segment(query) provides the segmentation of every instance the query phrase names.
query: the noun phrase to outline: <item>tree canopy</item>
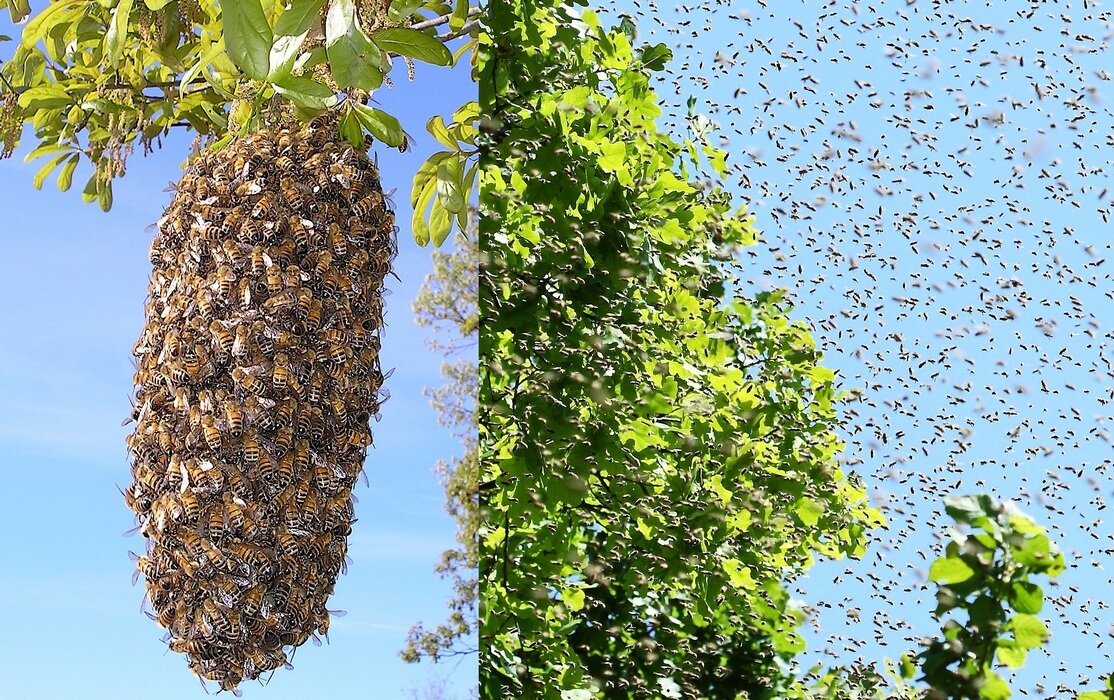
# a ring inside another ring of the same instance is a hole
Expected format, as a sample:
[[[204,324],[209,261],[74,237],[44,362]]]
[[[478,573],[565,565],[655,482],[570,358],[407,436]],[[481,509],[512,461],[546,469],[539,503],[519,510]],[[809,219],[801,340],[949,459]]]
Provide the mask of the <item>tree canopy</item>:
[[[106,210],[112,206],[112,180],[125,172],[127,159],[137,146],[149,152],[174,128],[185,128],[203,137],[208,147],[218,149],[250,131],[295,120],[306,121],[328,109],[340,113],[340,135],[361,150],[373,141],[405,150],[409,139],[400,121],[372,104],[371,97],[401,64],[413,80],[415,60],[439,66],[451,65],[473,48],[479,7],[465,0],[450,4],[436,0],[242,0],[220,3],[215,0],[56,0],[33,16],[26,0],[3,0],[14,21],[27,21],[13,51],[0,69],[0,140],[3,154],[10,156],[26,123],[32,125],[38,144],[26,158],[46,158],[34,181],[39,188],[52,173],[62,191],[70,189],[76,167],[84,158],[94,169],[81,194]],[[449,124],[435,114],[425,127],[446,147],[419,169],[414,181],[415,239],[423,245],[432,239],[439,246],[455,225],[466,226],[468,194],[474,186],[474,149],[470,148],[476,111],[473,104],[465,104]],[[454,54],[445,44],[463,36]]]
[[[481,562],[481,680],[484,697],[724,697],[725,689],[773,699],[787,683],[783,664],[804,646],[797,628],[803,618],[782,585],[820,557],[861,556],[869,528],[882,524],[859,483],[836,465],[835,405],[840,398],[804,324],[792,321],[780,291],[746,291],[734,254],[757,239],[755,229],[714,181],[724,175],[724,153],[707,144],[699,118],[689,138],[677,142],[654,125],[661,111],[648,78],[670,58],[666,46],[632,46],[629,32],[604,30],[591,10],[578,14],[566,3],[522,1],[502,2],[490,9],[479,61],[484,134],[481,179],[481,370],[480,374]]]

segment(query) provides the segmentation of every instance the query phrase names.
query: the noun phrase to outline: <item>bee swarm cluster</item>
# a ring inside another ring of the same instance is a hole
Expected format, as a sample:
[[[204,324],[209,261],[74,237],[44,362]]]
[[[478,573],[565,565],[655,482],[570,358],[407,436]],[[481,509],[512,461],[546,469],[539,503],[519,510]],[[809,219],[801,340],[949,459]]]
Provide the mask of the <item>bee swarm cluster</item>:
[[[147,539],[147,553],[136,560],[159,624],[169,631],[170,649],[187,654],[193,672],[228,689],[287,663],[287,647],[298,647],[316,632],[327,633],[330,618],[325,604],[344,565],[353,512],[351,493],[372,440],[368,423],[378,413],[383,379],[378,360],[383,284],[395,252],[395,224],[371,160],[339,139],[332,125],[315,124],[298,131],[258,132],[234,142],[222,151],[196,154],[162,220],[151,250],[152,274],[143,335],[136,345],[136,429],[128,440],[134,480],[124,495]]]

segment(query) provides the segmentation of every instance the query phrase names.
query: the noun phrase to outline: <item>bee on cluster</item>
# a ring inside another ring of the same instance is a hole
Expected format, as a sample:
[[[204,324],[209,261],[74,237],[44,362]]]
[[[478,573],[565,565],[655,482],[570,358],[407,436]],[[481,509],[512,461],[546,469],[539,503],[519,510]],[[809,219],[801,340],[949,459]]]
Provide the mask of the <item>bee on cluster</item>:
[[[326,117],[303,128],[250,134],[221,151],[195,154],[158,226],[150,257],[153,267],[144,330],[133,351],[136,356],[134,430],[127,440],[134,479],[123,495],[147,541],[147,552],[135,556],[136,576],[145,579],[151,618],[168,631],[169,649],[186,655],[192,672],[231,691],[244,680],[287,665],[295,647],[328,631],[332,612],[325,607],[339,574],[346,569],[347,538],[354,518],[352,492],[371,440],[369,422],[383,393],[378,354],[383,305],[378,297],[396,250],[394,218],[373,161],[338,137],[334,121]]]

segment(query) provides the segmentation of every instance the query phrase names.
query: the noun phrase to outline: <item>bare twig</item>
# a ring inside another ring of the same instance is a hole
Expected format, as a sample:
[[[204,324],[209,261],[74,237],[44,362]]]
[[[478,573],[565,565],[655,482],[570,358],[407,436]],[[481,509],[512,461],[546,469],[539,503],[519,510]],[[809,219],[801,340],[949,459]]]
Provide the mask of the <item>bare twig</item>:
[[[445,42],[449,41],[469,33],[479,24],[479,20],[471,20],[464,25],[461,29],[455,32],[437,37],[440,41]]]
[[[438,17],[411,25],[406,28],[418,30],[442,25],[448,23],[451,19],[453,15],[449,14]],[[481,10],[477,6],[469,9],[467,16],[472,17],[480,14]]]

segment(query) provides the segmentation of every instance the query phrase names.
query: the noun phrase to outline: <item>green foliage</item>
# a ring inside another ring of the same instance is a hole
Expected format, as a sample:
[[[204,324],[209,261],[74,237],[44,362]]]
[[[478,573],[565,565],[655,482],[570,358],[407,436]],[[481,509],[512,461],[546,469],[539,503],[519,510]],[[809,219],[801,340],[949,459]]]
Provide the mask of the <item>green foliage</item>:
[[[820,557],[861,556],[869,528],[882,524],[859,485],[836,465],[834,373],[818,365],[820,356],[804,324],[791,321],[781,290],[745,296],[731,292],[744,279],[733,259],[757,234],[722,190],[694,185],[695,179],[724,173],[724,155],[696,135],[679,143],[659,131],[653,120],[662,113],[648,79],[667,54],[665,47],[633,47],[624,32],[604,31],[591,11],[579,17],[558,2],[508,2],[493,6],[480,42],[482,125],[480,300],[482,308],[480,389],[481,547],[481,696],[487,698],[781,698],[790,682],[785,663],[804,647],[798,628],[803,616],[783,586]]]
[[[37,187],[59,166],[66,164],[58,186],[67,188],[78,160],[85,157],[95,170],[82,192],[86,201],[97,200],[105,210],[111,205],[111,181],[124,173],[128,156],[138,144],[149,152],[172,128],[183,127],[197,132],[218,148],[246,132],[292,120],[307,120],[329,109],[339,110],[346,140],[363,149],[366,135],[391,147],[405,148],[406,136],[398,119],[366,104],[372,92],[382,85],[393,66],[392,55],[445,67],[456,60],[444,42],[475,33],[475,24],[465,21],[479,10],[467,1],[451,6],[436,0],[409,0],[382,7],[383,3],[351,0],[244,0],[220,3],[213,0],[56,0],[29,19],[13,54],[0,69],[0,98],[7,114],[0,122],[0,140],[9,154],[26,123],[33,125],[39,145],[27,158],[50,157],[34,179]],[[4,0],[14,19],[26,18],[29,9],[23,0]],[[449,234],[454,220],[436,222],[438,244]],[[439,36],[437,28],[447,23],[455,29]],[[458,57],[475,43],[470,39],[459,48]],[[16,105],[4,94],[19,95]]]
[[[943,638],[932,640],[916,659],[922,673],[921,679],[931,687],[927,697],[936,700],[1003,700],[1012,694],[1007,683],[994,669],[1003,666],[1012,670],[1022,667],[1030,650],[1042,646],[1048,636],[1046,625],[1035,615],[1043,608],[1043,591],[1030,577],[1040,574],[1055,577],[1065,569],[1063,557],[1041,527],[1010,503],[998,503],[988,495],[950,497],[944,500],[947,512],[959,523],[975,530],[967,535],[954,529],[945,553],[930,566],[929,578],[938,584],[936,616],[951,615],[943,624]],[[906,673],[910,678],[915,671],[906,663]],[[965,613],[965,619],[956,620],[955,612]]]

